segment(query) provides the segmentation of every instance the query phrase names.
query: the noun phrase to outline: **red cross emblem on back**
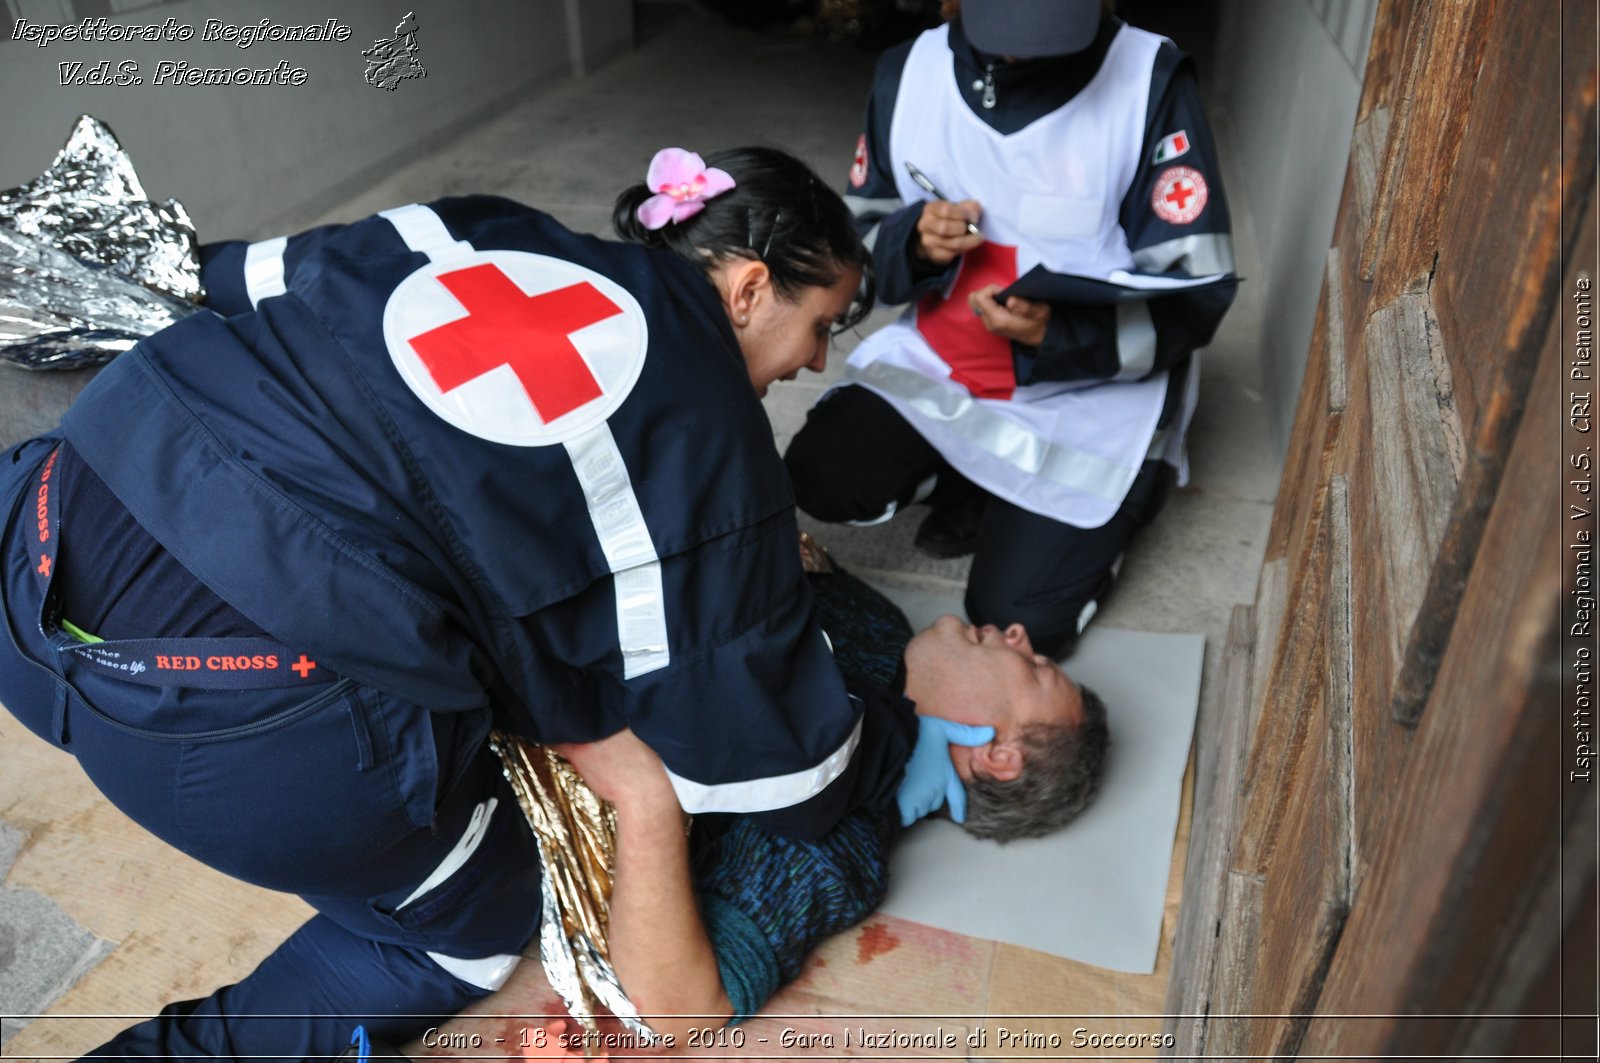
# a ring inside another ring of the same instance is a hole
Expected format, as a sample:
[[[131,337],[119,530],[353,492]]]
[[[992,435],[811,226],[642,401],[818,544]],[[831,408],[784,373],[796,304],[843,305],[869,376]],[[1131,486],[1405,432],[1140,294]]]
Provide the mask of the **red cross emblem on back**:
[[[570,338],[572,333],[623,312],[619,306],[587,280],[529,297],[496,265],[489,262],[438,275],[437,279],[468,312],[468,316],[412,337],[409,342],[441,391],[447,393],[503,365],[511,366],[540,419],[546,424],[602,396],[600,385]]]

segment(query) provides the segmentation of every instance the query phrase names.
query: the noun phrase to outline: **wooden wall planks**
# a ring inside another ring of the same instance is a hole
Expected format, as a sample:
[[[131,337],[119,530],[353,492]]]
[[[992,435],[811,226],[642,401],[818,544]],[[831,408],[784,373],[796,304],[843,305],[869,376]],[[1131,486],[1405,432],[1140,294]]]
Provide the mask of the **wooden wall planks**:
[[[1235,819],[1246,739],[1255,636],[1254,609],[1240,604],[1232,612],[1223,663],[1223,694],[1210,708],[1215,717],[1208,716],[1205,705],[1197,722],[1194,802],[1195,822],[1231,822]],[[1220,926],[1194,919],[1180,922],[1173,947],[1174,967],[1191,972],[1191,977],[1169,981],[1165,1007],[1167,1015],[1188,1017],[1176,1020],[1175,1045],[1178,1056],[1198,1054],[1204,1046],[1209,987],[1217,967]],[[1190,832],[1195,844],[1188,849],[1182,892],[1184,903],[1206,911],[1219,911],[1227,884],[1230,856],[1228,833],[1203,829]]]
[[[1554,701],[1559,563],[1559,345],[1562,281],[1593,250],[1577,237],[1595,232],[1596,9],[1528,0],[1387,0],[1380,6],[1315,333],[1255,604],[1250,692],[1227,688],[1249,718],[1241,799],[1196,806],[1196,853],[1229,853],[1225,875],[1206,867],[1180,913],[1179,941],[1213,930],[1215,945],[1177,952],[1170,1001],[1207,1018],[1185,1025],[1180,1055],[1478,1055],[1556,1045],[1553,1020],[1398,1019],[1392,1016],[1559,1010],[1560,932],[1593,924],[1581,899],[1596,896],[1593,850],[1553,897],[1548,882],[1563,831],[1588,830],[1555,800],[1549,765],[1560,736]]]

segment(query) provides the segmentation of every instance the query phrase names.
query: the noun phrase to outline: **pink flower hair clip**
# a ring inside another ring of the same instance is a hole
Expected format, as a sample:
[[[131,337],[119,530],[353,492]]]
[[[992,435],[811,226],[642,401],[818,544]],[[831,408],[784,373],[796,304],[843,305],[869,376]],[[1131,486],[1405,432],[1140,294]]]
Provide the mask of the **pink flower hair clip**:
[[[669,222],[681,222],[702,210],[705,202],[735,187],[735,181],[725,170],[708,167],[697,153],[674,147],[659,150],[650,163],[646,178],[646,186],[655,193],[638,206],[636,217],[649,230],[659,230]]]

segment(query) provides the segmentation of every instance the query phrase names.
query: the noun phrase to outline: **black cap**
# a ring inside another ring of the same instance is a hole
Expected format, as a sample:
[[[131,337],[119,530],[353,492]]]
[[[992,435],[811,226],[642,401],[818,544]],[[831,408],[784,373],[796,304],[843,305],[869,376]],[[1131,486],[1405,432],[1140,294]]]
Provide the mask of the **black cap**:
[[[1023,58],[1069,55],[1086,49],[1096,37],[1101,15],[1101,0],[961,0],[961,21],[964,34],[976,49],[990,54]]]

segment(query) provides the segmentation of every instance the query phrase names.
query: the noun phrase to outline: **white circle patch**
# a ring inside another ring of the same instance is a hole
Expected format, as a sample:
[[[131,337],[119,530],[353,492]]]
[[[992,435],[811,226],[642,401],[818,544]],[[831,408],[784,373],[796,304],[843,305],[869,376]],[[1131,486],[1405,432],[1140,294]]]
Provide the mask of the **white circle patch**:
[[[384,337],[390,356],[405,382],[427,407],[450,424],[480,438],[516,446],[546,446],[570,440],[603,422],[628,397],[642,370],[649,339],[644,313],[632,294],[606,276],[562,259],[516,251],[490,250],[430,263],[405,278],[389,297],[383,315]]]
[[[1208,189],[1203,175],[1192,167],[1174,166],[1162,172],[1157,179],[1151,201],[1152,209],[1157,216],[1171,224],[1187,224],[1195,220],[1205,207],[1208,197]]]
[[[865,184],[869,173],[869,163],[866,137],[864,133],[859,136],[849,174],[849,179],[852,187],[859,188]]]

